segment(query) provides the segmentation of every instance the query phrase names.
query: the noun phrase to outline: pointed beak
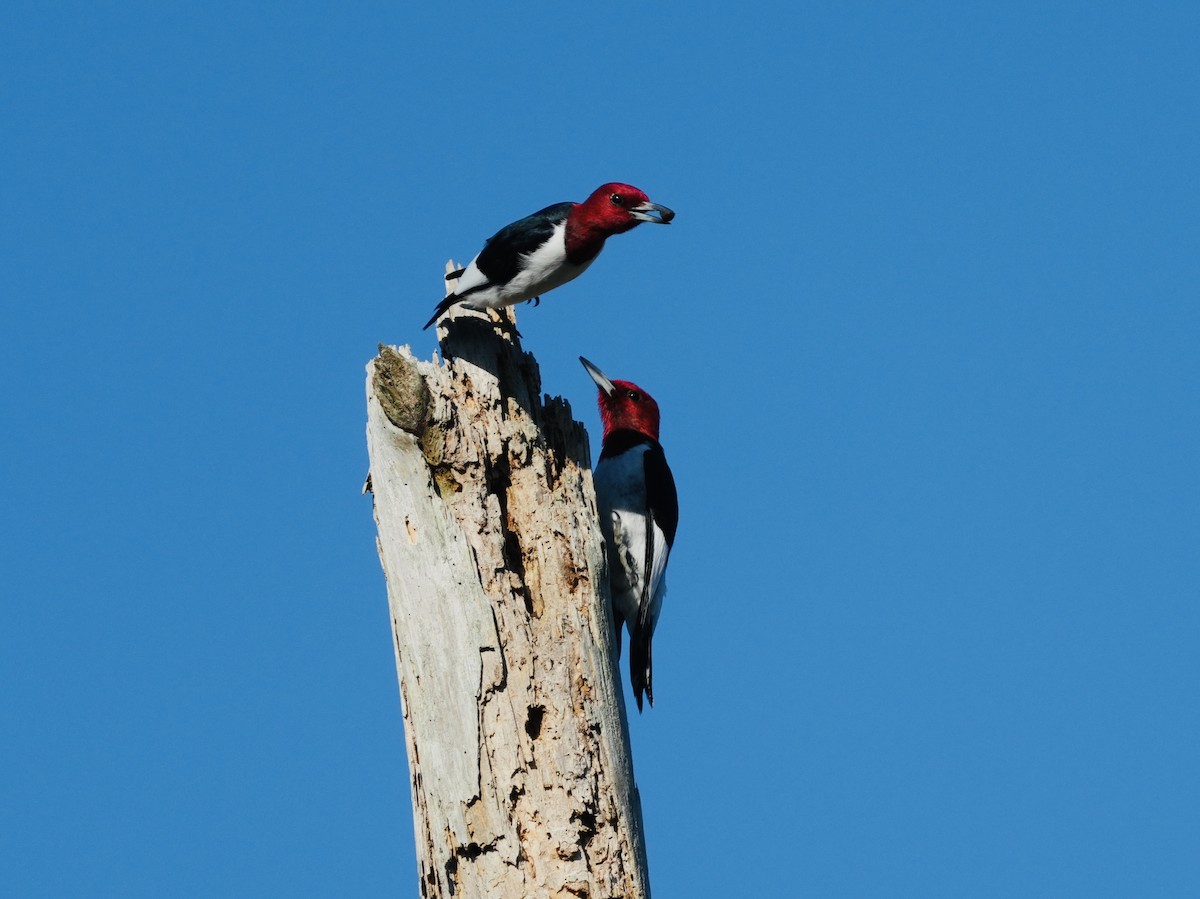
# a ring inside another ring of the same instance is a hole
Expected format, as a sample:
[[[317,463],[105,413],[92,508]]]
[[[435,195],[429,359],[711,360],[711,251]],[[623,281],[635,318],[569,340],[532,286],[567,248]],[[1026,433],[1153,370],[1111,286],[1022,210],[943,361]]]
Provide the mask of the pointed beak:
[[[641,221],[662,224],[669,224],[675,216],[675,212],[664,206],[650,202],[646,202],[630,208],[630,213],[636,220]],[[656,216],[651,213],[656,213]]]
[[[599,388],[607,395],[612,395],[615,389],[611,381],[594,365],[585,358],[580,355],[579,359],[585,369]]]

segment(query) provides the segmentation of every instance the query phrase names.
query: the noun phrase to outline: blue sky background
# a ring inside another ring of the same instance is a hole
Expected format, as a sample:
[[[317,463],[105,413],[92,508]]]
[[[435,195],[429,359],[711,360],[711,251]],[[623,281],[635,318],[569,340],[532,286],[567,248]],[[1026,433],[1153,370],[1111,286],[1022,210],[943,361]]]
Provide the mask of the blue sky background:
[[[657,707],[632,722],[655,896],[1180,897],[1200,896],[1200,124],[1200,7],[1193,3],[675,4],[121,4],[8,2],[0,16],[0,414],[0,684],[0,882],[9,896],[376,896],[417,894],[406,764],[384,589],[364,477],[364,367],[379,341],[435,349],[422,325],[438,298],[444,259],[468,260],[501,224],[614,179],[632,182],[679,213],[674,225],[617,237],[587,275],[519,315],[548,392],[565,395],[598,439],[593,387],[576,356],[648,388],[664,408],[663,441],[681,489],[682,520],[655,652]]]

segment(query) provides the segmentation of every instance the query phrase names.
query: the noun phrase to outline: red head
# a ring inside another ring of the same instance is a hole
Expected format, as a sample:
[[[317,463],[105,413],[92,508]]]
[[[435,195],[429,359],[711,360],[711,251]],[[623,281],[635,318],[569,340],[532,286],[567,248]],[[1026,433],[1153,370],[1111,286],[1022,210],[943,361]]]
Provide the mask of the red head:
[[[620,430],[631,430],[657,441],[659,437],[660,411],[656,401],[634,383],[621,380],[610,380],[596,367],[581,356],[581,362],[599,388],[598,404],[606,440],[613,432]]]
[[[567,257],[577,263],[595,258],[607,237],[630,230],[643,222],[667,224],[674,218],[674,212],[668,208],[652,203],[643,191],[631,185],[613,182],[600,186],[582,203],[576,205],[568,215]]]

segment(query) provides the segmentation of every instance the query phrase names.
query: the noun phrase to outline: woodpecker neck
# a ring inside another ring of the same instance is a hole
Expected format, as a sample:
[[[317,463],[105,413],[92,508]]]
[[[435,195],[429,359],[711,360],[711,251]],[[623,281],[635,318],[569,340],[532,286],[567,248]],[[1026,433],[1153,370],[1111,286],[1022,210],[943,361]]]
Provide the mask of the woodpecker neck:
[[[636,447],[644,445],[658,446],[658,441],[639,431],[628,429],[619,429],[605,434],[602,444],[600,459],[606,459],[618,456]]]
[[[614,234],[629,230],[638,223],[632,221],[627,223],[615,222],[610,218],[598,214],[591,203],[582,203],[574,206],[568,214],[565,225],[565,245],[567,260],[574,265],[582,265],[594,259],[601,251],[607,238]]]

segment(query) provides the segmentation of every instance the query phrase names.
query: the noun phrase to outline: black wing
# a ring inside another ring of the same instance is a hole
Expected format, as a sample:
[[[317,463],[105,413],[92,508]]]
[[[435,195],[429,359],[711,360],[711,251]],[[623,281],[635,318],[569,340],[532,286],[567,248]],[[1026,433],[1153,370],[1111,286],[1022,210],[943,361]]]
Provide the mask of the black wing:
[[[508,225],[490,238],[476,260],[476,265],[491,284],[504,284],[516,276],[522,256],[532,252],[547,241],[575,204],[569,201],[552,205]]]
[[[660,444],[655,441],[643,456],[648,510],[654,520],[664,532],[669,547],[673,545],[678,523],[678,502],[676,486],[664,452]]]
[[[676,487],[661,445],[656,442],[651,442],[643,457],[647,504],[647,511],[652,523],[661,529],[666,542],[666,546],[656,546],[655,541],[655,526],[646,527],[645,569],[642,581],[642,594],[639,602],[638,629],[644,626],[653,595],[664,575],[668,556],[674,541],[678,522],[678,504]]]
[[[678,502],[675,482],[661,446],[655,441],[649,441],[649,447],[643,456],[648,515],[651,520],[646,528],[645,564],[637,620],[632,630],[630,644],[630,676],[639,710],[642,711],[642,697],[643,691],[653,707],[652,668],[652,631],[648,616],[654,594],[662,580],[678,524]],[[666,546],[656,546],[656,527],[661,529]]]

